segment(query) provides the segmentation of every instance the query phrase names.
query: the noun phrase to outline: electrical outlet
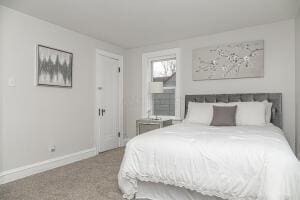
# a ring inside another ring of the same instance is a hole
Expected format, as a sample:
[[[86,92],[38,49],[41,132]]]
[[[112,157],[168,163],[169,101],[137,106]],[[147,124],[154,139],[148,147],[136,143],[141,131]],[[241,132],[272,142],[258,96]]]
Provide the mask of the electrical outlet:
[[[49,145],[49,151],[50,153],[54,153],[56,150],[56,146],[55,145],[51,145],[50,147]]]
[[[16,86],[16,82],[14,77],[9,77],[8,80],[8,86],[11,87],[15,87]]]

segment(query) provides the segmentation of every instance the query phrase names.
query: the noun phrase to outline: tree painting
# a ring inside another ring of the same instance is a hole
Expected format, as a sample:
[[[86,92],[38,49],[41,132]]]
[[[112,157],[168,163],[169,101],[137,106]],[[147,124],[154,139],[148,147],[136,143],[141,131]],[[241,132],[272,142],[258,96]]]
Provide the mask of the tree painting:
[[[221,45],[213,47],[207,47],[193,50],[193,80],[200,80],[223,79],[239,78],[264,77],[264,41],[256,41],[236,43],[225,45]]]
[[[56,49],[51,48],[40,45],[38,45],[37,52],[38,50],[37,72],[37,84],[40,85],[54,86],[67,87],[72,87],[72,61],[73,57],[72,53],[67,52]]]

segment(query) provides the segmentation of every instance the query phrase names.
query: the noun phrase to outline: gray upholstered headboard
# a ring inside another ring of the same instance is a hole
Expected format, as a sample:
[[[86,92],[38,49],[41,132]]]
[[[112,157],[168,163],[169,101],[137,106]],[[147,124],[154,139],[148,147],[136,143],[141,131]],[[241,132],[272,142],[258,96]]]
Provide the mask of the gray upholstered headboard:
[[[198,95],[186,95],[185,98],[185,116],[186,116],[188,108],[188,103],[191,102],[206,102],[211,103],[218,102],[222,102],[226,103],[231,102],[242,102],[261,101],[268,100],[268,101],[273,103],[272,110],[271,123],[280,128],[282,128],[282,94],[280,93],[248,93],[246,94],[220,94]]]

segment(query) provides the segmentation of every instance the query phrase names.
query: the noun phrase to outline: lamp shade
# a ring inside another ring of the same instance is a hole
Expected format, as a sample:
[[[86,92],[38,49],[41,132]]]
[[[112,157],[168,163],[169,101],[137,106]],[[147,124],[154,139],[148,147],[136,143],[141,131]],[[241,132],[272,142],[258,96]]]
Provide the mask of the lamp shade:
[[[150,93],[154,94],[157,93],[163,93],[163,82],[150,82],[149,89]]]

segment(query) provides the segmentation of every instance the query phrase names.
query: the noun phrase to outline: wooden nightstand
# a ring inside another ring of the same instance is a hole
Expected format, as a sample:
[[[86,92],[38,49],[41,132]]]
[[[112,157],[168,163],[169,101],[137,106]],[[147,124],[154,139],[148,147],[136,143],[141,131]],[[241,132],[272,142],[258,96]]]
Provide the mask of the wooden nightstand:
[[[136,133],[137,135],[153,130],[161,128],[172,125],[172,120],[170,119],[161,119],[157,120],[153,119],[149,119],[145,118],[146,119],[142,119],[136,120]]]

